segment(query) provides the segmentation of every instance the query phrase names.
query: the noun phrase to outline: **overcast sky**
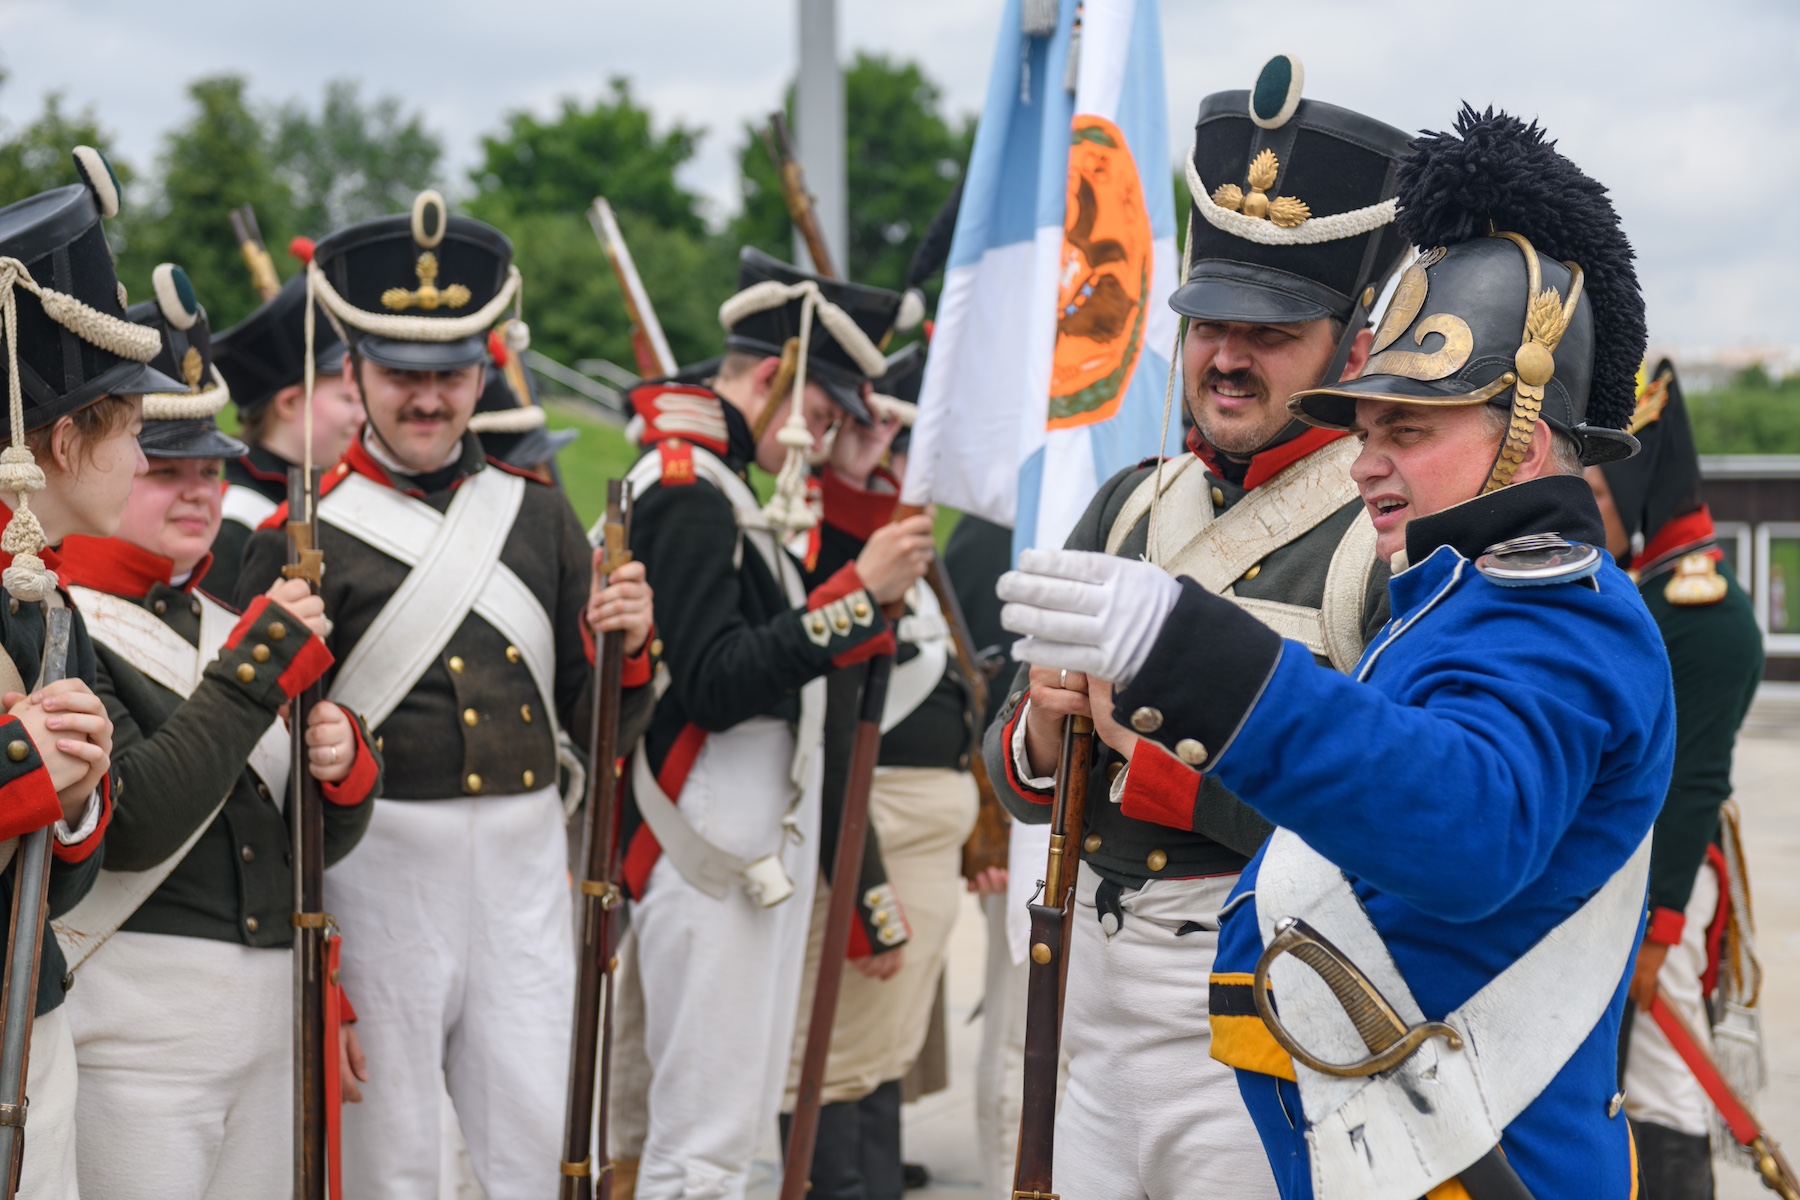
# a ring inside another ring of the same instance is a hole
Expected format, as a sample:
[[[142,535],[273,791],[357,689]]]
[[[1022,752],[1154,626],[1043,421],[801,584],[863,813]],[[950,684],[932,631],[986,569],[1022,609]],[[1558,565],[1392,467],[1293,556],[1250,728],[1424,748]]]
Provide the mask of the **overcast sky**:
[[[1800,5],[1790,0],[1512,0],[1508,4],[1407,0],[1285,0],[1279,3],[1162,0],[1173,162],[1187,145],[1198,100],[1209,91],[1248,86],[1270,53],[1293,52],[1306,64],[1306,94],[1361,110],[1404,128],[1446,128],[1461,99],[1542,119],[1568,155],[1610,187],[1639,254],[1654,343],[1689,348],[1800,341]],[[123,156],[149,167],[165,130],[185,117],[184,83],[202,73],[243,72],[259,100],[318,99],[325,78],[360,79],[366,94],[395,93],[442,137],[457,181],[476,158],[477,139],[516,107],[550,112],[561,95],[594,96],[610,76],[625,75],[658,116],[710,130],[686,178],[723,214],[736,205],[732,152],[742,124],[772,108],[795,64],[795,0],[319,0],[301,5],[215,0],[0,0],[0,120],[13,124],[38,112],[44,92],[60,88],[76,107],[92,105]],[[839,0],[842,53],[869,49],[916,60],[942,86],[952,112],[978,109],[994,50],[1001,0]]]

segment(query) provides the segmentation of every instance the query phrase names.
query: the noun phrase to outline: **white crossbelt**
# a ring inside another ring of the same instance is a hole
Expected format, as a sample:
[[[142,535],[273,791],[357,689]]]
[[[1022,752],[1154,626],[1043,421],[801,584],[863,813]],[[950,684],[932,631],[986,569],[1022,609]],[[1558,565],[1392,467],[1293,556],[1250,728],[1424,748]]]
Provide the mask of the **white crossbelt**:
[[[904,662],[896,661],[892,668],[879,727],[883,735],[893,729],[913,713],[929,697],[945,674],[949,658],[950,636],[949,626],[930,587],[919,581],[912,586],[907,597],[908,614],[899,620],[895,633],[897,641],[913,645],[919,652]]]
[[[1358,496],[1348,470],[1360,449],[1354,440],[1345,437],[1316,450],[1253,489],[1223,514],[1215,514],[1203,467],[1196,456],[1187,454],[1164,469],[1161,505],[1154,526],[1155,544],[1147,543],[1146,558],[1177,578],[1185,576],[1230,599],[1284,638],[1297,641],[1347,674],[1362,653],[1362,616],[1369,570],[1374,562],[1375,533],[1366,512],[1359,513],[1332,555],[1322,608],[1236,595],[1234,586],[1253,565],[1314,529]],[[1153,471],[1133,489],[1108,532],[1106,552],[1116,554],[1132,530],[1150,511],[1158,477]]]
[[[649,826],[662,850],[686,881],[715,898],[723,897],[732,885],[744,885],[755,897],[763,888],[757,869],[780,854],[780,845],[773,846],[770,856],[752,863],[711,843],[694,830],[675,802],[657,783],[649,767],[646,747],[641,740],[633,755],[633,795],[645,824]],[[808,598],[796,564],[771,531],[753,491],[716,456],[694,444],[691,455],[696,473],[721,491],[734,509],[739,531],[734,563],[741,565],[743,542],[750,541],[781,588],[790,606],[803,609]],[[803,685],[788,786],[794,790],[787,812],[791,821],[809,782],[811,763],[823,740],[825,681],[819,677]],[[661,455],[649,452],[640,458],[626,478],[632,495],[639,498],[661,482]],[[659,668],[658,695],[668,686],[666,670]],[[732,730],[709,735],[709,741],[731,738]],[[792,826],[784,823],[783,837],[791,835]]]
[[[201,592],[192,593],[201,604],[199,646],[191,645],[163,621],[134,602],[81,586],[70,586],[70,592],[92,637],[158,684],[186,700],[198,686],[205,667],[216,658],[239,617]],[[102,870],[91,890],[72,910],[51,923],[71,973],[91,957],[168,877],[216,819],[229,796],[229,790],[172,854],[152,867],[137,871]],[[251,751],[247,765],[268,787],[279,808],[285,801],[291,761],[291,739],[286,724],[275,718]]]
[[[222,515],[224,519],[233,521],[255,530],[277,510],[278,504],[254,489],[243,485],[234,484],[227,486],[222,499]]]
[[[1465,1047],[1452,1051],[1442,1039],[1430,1039],[1399,1067],[1373,1078],[1336,1078],[1294,1063],[1305,1114],[1315,1197],[1319,1200],[1412,1200],[1460,1173],[1500,1142],[1504,1129],[1546,1088],[1603,1017],[1631,958],[1644,903],[1651,841],[1647,835],[1628,861],[1586,902],[1444,1020],[1460,1033]],[[1409,1026],[1426,1018],[1344,874],[1290,830],[1276,829],[1265,852],[1254,895],[1261,940],[1267,945],[1277,921],[1290,916],[1304,919],[1356,963]],[[1325,1061],[1352,1062],[1369,1052],[1343,1008],[1317,974],[1286,954],[1269,971],[1281,1019],[1300,1044]]]
[[[446,513],[354,473],[348,476],[319,502],[319,519],[413,568],[343,662],[334,679],[329,698],[361,714],[373,730],[396,710],[472,611],[517,645],[538,689],[545,713],[555,723],[555,642],[551,622],[538,598],[500,559],[528,485],[524,478],[491,467],[470,476],[457,488]]]

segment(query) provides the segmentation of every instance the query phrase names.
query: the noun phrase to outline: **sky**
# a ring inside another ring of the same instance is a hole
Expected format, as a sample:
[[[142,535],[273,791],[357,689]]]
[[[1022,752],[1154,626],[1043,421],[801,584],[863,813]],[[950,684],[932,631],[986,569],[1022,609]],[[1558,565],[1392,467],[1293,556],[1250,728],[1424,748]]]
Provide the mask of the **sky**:
[[[1305,94],[1359,110],[1405,129],[1447,128],[1461,100],[1540,119],[1566,154],[1609,187],[1639,256],[1653,344],[1688,349],[1800,344],[1800,202],[1800,4],[1785,0],[1514,0],[1506,5],[1435,0],[1283,0],[1279,4],[1162,0],[1173,163],[1186,151],[1199,98],[1211,91],[1247,87],[1269,54],[1295,53],[1306,66]],[[248,76],[255,99],[317,103],[327,78],[359,79],[366,95],[394,93],[444,140],[449,175],[460,181],[477,157],[480,139],[516,108],[549,114],[563,95],[593,99],[613,76],[625,76],[659,119],[709,130],[684,180],[709,199],[716,220],[736,207],[735,150],[742,126],[774,108],[796,63],[796,0],[312,0],[304,6],[219,0],[0,0],[0,124],[31,119],[48,90],[61,90],[74,109],[91,105],[121,155],[142,168],[152,164],[164,131],[187,116],[184,84],[200,75],[232,71]],[[866,49],[917,61],[940,86],[952,114],[978,110],[994,52],[1002,0],[837,0],[842,55]]]

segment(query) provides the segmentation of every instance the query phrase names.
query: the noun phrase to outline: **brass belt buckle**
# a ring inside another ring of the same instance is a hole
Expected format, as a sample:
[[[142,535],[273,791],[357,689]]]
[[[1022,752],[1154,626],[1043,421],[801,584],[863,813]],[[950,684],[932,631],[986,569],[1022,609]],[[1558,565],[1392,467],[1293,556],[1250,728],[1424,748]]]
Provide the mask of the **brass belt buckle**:
[[[1298,1062],[1319,1073],[1339,1077],[1364,1077],[1387,1071],[1401,1064],[1432,1037],[1442,1036],[1451,1049],[1461,1049],[1464,1042],[1454,1027],[1436,1020],[1409,1027],[1366,976],[1334,945],[1299,918],[1288,917],[1276,922],[1275,934],[1257,962],[1253,978],[1253,996],[1258,1012],[1276,1042]],[[1372,1055],[1350,1064],[1329,1063],[1308,1052],[1280,1023],[1269,995],[1268,976],[1273,961],[1287,952],[1313,970],[1324,980],[1355,1026]]]

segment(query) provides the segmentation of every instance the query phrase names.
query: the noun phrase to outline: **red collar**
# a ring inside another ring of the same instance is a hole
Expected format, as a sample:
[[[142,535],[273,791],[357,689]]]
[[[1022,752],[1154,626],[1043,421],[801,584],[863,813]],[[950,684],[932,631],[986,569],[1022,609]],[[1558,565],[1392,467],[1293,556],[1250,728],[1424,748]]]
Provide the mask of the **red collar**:
[[[63,565],[62,559],[57,548],[45,548],[39,556],[47,568],[61,576]],[[0,502],[0,530],[4,528],[13,515],[13,510],[3,502]],[[0,570],[11,567],[15,555],[0,549]]]
[[[157,584],[170,585],[172,561],[119,537],[100,538],[72,534],[62,545],[60,575],[66,583],[77,584],[129,599],[143,597]],[[179,590],[190,593],[213,561],[210,552],[196,567]]]
[[[1316,428],[1310,428],[1303,433],[1280,445],[1253,455],[1242,484],[1248,490],[1256,488],[1302,458],[1348,434],[1344,431]],[[1197,430],[1190,430],[1187,445],[1216,475],[1225,476],[1221,454],[1200,436]]]
[[[1707,506],[1703,505],[1698,509],[1670,520],[1663,525],[1641,552],[1632,559],[1631,569],[1642,573],[1662,560],[1671,558],[1714,540],[1716,536],[1714,524]]]
[[[704,387],[664,384],[653,384],[634,389],[629,396],[635,415],[643,421],[643,430],[638,436],[639,445],[650,446],[661,440],[673,438],[694,443],[722,457],[728,455],[730,434],[723,410],[724,401],[714,392]]]

